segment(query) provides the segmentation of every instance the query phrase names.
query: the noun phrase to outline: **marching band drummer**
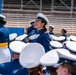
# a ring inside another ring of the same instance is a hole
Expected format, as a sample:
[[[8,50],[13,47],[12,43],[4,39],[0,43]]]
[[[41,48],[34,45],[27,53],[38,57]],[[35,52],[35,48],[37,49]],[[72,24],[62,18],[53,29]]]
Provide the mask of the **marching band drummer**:
[[[37,31],[32,31],[27,37],[22,40],[22,41],[27,42],[35,42],[39,43],[44,47],[46,52],[50,50],[51,50],[50,41],[50,37],[48,33],[46,33],[47,30],[45,26],[48,24],[49,24],[49,22],[47,18],[44,14],[40,13],[38,13],[37,16],[35,24],[35,28],[37,28]]]
[[[9,43],[9,33],[8,29],[4,26],[6,23],[6,21],[4,20],[6,17],[4,15],[0,14],[0,64],[3,63],[12,61],[11,60],[11,56],[10,51],[8,47]]]

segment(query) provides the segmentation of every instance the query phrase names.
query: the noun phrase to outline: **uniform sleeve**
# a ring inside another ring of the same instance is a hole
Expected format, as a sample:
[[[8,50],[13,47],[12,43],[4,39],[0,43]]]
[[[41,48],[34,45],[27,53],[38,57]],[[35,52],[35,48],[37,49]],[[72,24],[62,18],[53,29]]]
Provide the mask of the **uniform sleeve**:
[[[45,33],[43,37],[43,47],[45,48],[45,52],[49,52],[47,51],[51,50],[50,39],[50,37],[48,33]]]
[[[27,69],[23,68],[19,70],[15,73],[10,74],[12,75],[28,75],[28,73]]]
[[[36,34],[35,33],[35,31],[31,31],[33,32],[29,33],[29,35],[25,37],[25,38],[20,41],[22,41],[26,43],[27,43],[26,40],[26,39],[32,35]],[[29,42],[30,42],[30,41],[29,40]]]
[[[4,35],[2,34],[4,33],[0,32],[0,40],[2,40]]]
[[[0,74],[5,74],[9,72],[10,72],[12,66],[8,65],[8,63],[4,63],[6,64],[0,64]]]

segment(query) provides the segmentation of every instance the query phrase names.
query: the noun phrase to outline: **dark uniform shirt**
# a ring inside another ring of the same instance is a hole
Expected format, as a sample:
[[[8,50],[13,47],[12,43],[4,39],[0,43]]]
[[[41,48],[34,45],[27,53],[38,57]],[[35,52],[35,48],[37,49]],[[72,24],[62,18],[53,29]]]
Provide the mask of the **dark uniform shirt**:
[[[34,26],[30,26],[27,31],[27,34],[31,33],[32,30],[37,30]]]
[[[18,70],[22,68],[22,67],[19,62],[19,59],[17,59],[13,60],[13,61],[2,64],[0,64],[0,74],[5,75],[11,75],[11,73],[14,73]]]
[[[61,35],[65,37],[65,38],[64,42],[65,40],[66,42],[67,36],[65,33]]]
[[[54,35],[54,32],[50,31],[49,33],[50,35]]]
[[[46,52],[50,50],[51,50],[50,41],[50,37],[48,33],[44,32],[44,30],[42,29],[38,31],[34,31],[30,33],[27,37],[22,40],[23,41],[25,42],[26,38],[30,36],[35,34],[39,34],[39,37],[38,37],[34,39],[29,41],[30,43],[35,42],[39,43],[44,47],[45,51]]]

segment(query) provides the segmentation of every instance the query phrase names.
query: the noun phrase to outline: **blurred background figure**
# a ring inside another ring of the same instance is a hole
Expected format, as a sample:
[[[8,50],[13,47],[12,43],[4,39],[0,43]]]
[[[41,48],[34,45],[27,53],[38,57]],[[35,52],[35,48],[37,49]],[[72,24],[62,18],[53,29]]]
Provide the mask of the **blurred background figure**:
[[[54,35],[53,28],[54,30],[54,26],[50,24],[49,29],[49,33],[50,35]]]
[[[67,30],[64,28],[62,28],[61,31],[62,37],[63,35],[66,39],[65,38],[65,42],[67,38],[66,32],[67,34]]]
[[[35,20],[33,20],[29,22],[31,26],[29,28],[28,26],[27,33],[28,35],[31,31],[36,30],[37,30],[35,27]]]
[[[6,17],[4,15],[0,14],[0,64],[3,63],[12,61],[11,60],[11,56],[9,48],[9,41],[10,43],[9,37],[9,33],[8,29],[4,26],[6,23],[6,21],[4,20]]]

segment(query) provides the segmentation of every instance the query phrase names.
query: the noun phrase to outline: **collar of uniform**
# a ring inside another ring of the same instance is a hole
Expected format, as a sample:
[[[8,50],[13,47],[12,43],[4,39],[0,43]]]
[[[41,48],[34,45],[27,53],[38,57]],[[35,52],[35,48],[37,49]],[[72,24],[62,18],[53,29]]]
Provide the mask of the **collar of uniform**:
[[[44,29],[40,29],[42,30],[38,30],[37,33],[38,34],[44,33]]]
[[[17,63],[19,62],[19,58],[15,58],[17,59],[12,60],[12,62]]]

